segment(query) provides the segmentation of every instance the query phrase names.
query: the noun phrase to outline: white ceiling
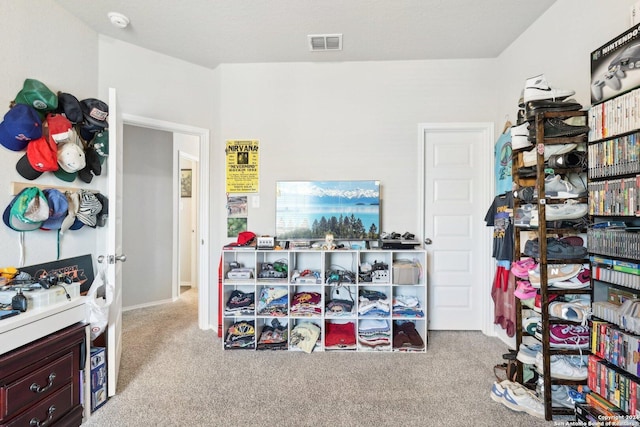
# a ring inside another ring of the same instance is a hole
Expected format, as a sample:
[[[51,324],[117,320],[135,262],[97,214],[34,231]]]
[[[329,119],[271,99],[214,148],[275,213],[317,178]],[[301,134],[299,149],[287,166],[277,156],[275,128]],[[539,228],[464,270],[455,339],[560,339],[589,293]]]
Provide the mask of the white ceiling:
[[[55,0],[65,9],[99,33],[211,69],[222,63],[418,60],[424,59],[495,58],[557,0],[89,0]],[[308,47],[307,34],[343,34],[343,51],[311,52]],[[130,26],[123,30],[111,25],[106,15],[114,10],[130,18]]]

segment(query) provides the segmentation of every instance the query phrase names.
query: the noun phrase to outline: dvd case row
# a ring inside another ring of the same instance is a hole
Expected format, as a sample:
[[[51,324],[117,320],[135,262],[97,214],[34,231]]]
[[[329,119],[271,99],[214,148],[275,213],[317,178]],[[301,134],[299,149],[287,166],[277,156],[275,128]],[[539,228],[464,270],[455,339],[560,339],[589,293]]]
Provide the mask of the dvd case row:
[[[618,135],[640,128],[640,89],[636,89],[599,104],[592,106],[589,111],[589,118],[590,130],[588,140],[593,141]]]
[[[635,177],[625,178],[589,182],[587,186],[589,195],[589,214],[599,216],[629,216],[640,215],[640,174]]]
[[[593,144],[588,146],[588,176],[590,179],[597,178],[603,178],[626,174],[636,173],[640,172],[640,143],[638,140],[640,137],[640,132],[630,134]]]
[[[591,271],[592,276],[594,279],[626,287],[633,289],[640,290],[640,275],[632,274],[614,270],[609,268],[605,268],[598,266],[592,266]]]
[[[609,256],[626,258],[636,260],[640,260],[640,233],[626,231],[622,229],[600,229],[592,228],[587,231],[587,246],[591,253]]]

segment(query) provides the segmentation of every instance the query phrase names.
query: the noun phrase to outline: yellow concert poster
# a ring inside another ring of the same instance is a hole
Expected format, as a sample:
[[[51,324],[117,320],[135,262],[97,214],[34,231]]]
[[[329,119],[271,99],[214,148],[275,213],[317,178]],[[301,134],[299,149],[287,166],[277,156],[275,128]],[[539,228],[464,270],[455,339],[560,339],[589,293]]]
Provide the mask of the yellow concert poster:
[[[259,184],[259,142],[256,140],[227,140],[225,149],[226,157],[226,193],[254,193],[258,192]]]

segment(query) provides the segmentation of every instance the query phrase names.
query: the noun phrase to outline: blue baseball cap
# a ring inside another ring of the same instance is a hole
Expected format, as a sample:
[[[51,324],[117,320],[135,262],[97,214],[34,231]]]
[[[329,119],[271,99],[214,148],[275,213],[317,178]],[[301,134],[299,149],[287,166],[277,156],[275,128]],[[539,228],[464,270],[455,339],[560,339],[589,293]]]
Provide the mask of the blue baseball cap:
[[[49,208],[49,218],[43,222],[40,228],[47,230],[58,230],[62,227],[62,223],[68,214],[68,202],[66,196],[58,190],[53,188],[51,189],[44,189],[43,192],[45,194]]]
[[[42,137],[42,122],[38,114],[34,108],[30,106],[22,104],[15,104],[5,115],[3,120],[0,124],[0,143],[5,147],[13,151],[21,151],[25,149],[30,141],[38,139]]]

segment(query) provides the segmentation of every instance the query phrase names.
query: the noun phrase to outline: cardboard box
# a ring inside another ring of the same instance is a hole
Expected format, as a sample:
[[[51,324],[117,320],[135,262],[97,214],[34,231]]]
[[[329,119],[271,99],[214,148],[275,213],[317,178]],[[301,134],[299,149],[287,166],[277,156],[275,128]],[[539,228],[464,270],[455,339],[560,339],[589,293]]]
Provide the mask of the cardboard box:
[[[591,53],[591,101],[593,105],[640,86],[640,25],[635,25],[629,29],[598,48]]]
[[[106,403],[108,397],[107,388],[107,376],[106,353],[104,347],[95,347],[91,349],[90,367],[91,387],[91,411],[92,413]]]
[[[393,284],[404,285],[411,285],[419,283],[420,271],[419,267],[415,263],[402,260],[403,261],[397,261],[393,263],[393,273],[392,280]]]

